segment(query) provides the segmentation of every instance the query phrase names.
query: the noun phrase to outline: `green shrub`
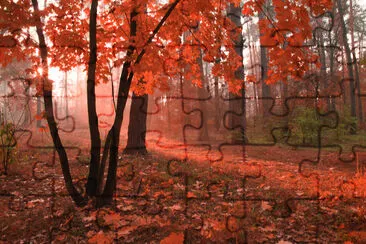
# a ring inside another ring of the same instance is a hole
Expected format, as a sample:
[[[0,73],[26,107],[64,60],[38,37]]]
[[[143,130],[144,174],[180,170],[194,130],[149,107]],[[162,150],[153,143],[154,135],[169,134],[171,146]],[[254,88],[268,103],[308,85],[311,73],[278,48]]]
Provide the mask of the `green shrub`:
[[[319,142],[318,139],[318,135],[319,129],[322,123],[317,112],[314,108],[301,106],[295,108],[290,116],[289,121],[289,127],[291,131],[291,143],[307,145],[312,146],[318,146]]]
[[[357,124],[358,122],[356,117],[352,117],[350,111],[351,110],[349,106],[347,108],[346,106],[342,112],[338,112],[339,119],[337,129],[337,139],[339,140],[343,140],[344,137],[348,135],[353,134],[357,131]]]

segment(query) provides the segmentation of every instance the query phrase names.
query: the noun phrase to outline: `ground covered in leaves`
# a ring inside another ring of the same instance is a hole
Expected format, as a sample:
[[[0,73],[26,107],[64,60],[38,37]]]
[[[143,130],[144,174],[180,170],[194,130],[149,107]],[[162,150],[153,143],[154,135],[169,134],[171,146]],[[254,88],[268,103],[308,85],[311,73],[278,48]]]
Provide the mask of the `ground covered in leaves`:
[[[16,163],[12,165],[8,176],[0,176],[0,240],[4,243],[98,243],[255,243],[339,242],[358,243],[366,242],[366,176],[355,175],[355,164],[334,163],[337,156],[334,152],[328,152],[324,160],[317,165],[304,166],[299,174],[299,164],[293,162],[312,152],[288,148],[274,147],[268,150],[247,147],[246,163],[240,162],[239,157],[226,157],[223,161],[212,162],[203,159],[202,148],[190,149],[190,161],[181,160],[176,150],[151,150],[148,156],[121,156],[119,161],[117,190],[113,206],[96,210],[92,202],[84,208],[76,208],[66,193],[57,157],[53,163],[51,150],[22,150]],[[82,190],[88,170],[88,156],[86,151],[71,161],[72,172],[75,178],[75,184]]]

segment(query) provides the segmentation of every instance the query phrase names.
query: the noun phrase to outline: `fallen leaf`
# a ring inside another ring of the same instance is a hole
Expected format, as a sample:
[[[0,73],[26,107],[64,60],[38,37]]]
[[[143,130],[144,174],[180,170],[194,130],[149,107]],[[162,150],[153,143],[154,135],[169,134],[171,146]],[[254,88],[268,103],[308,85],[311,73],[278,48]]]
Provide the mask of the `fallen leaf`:
[[[102,231],[100,231],[90,239],[89,238],[88,243],[94,244],[92,243],[101,244],[108,244],[113,243],[113,239],[110,235],[106,234]]]
[[[353,231],[348,234],[350,237],[354,237],[355,238],[359,241],[366,241],[366,232],[364,231]]]
[[[276,243],[278,244],[292,244],[292,242],[281,240],[278,242]]]
[[[187,194],[187,198],[197,198],[197,196],[192,192],[188,192]]]
[[[268,211],[272,210],[272,206],[267,202],[266,201],[262,201],[261,203],[261,207],[263,211],[265,211],[270,210]]]
[[[119,214],[115,213],[111,213],[113,214],[108,214],[103,217],[104,220],[106,225],[111,225],[118,226],[118,222],[120,221],[122,217]]]
[[[122,238],[120,237],[127,235],[131,232],[137,228],[137,226],[129,226],[122,228],[119,230],[118,230],[117,234],[118,238]]]
[[[130,205],[131,206],[126,206],[121,208],[120,210],[123,211],[130,211],[134,209],[134,207]]]
[[[171,207],[170,208],[175,211],[179,211],[183,209],[181,205],[180,204],[176,204]]]
[[[172,232],[171,234],[162,240],[161,240],[160,244],[182,244],[184,240],[184,234],[182,233],[178,233]]]
[[[60,234],[62,235],[58,235],[55,239],[55,240],[60,241],[65,241],[67,238],[66,234]]]
[[[26,205],[26,208],[30,209],[28,208],[34,208],[35,206],[35,204],[34,203],[30,201],[30,203],[29,201]]]

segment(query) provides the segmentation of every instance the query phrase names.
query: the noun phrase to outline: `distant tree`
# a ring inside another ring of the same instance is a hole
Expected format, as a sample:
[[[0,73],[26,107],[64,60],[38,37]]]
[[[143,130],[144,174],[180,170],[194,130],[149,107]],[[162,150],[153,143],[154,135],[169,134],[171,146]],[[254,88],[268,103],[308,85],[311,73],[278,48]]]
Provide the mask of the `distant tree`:
[[[344,18],[344,12],[343,5],[341,0],[337,0],[337,5],[340,22],[342,30],[343,45],[345,49],[346,58],[349,84],[350,100],[351,114],[349,114],[353,117],[356,117],[356,106],[355,87],[355,81],[353,69],[353,61],[351,55],[351,50],[348,41],[346,24]],[[352,133],[356,133],[356,125],[353,125],[353,128]]]
[[[361,95],[361,88],[359,72],[359,67],[358,62],[356,57],[354,31],[354,15],[353,2],[354,1],[350,0],[350,7],[349,5],[350,12],[349,10],[350,16],[350,26],[351,42],[351,46],[353,62],[353,68],[355,80],[355,85],[357,90],[357,94]],[[362,122],[364,121],[363,117],[362,100],[361,96],[357,96],[358,119]],[[361,43],[358,44],[361,45]]]

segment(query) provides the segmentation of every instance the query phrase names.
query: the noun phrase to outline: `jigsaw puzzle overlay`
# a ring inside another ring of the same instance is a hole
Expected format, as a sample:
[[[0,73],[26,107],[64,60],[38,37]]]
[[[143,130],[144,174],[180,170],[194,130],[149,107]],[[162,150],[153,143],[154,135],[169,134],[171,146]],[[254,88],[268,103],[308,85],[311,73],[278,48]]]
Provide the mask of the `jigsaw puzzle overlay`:
[[[1,128],[2,157],[8,152],[16,152],[14,167],[25,168],[16,174],[0,175],[0,240],[6,243],[12,240],[37,243],[77,243],[87,240],[91,242],[140,243],[153,242],[184,243],[212,242],[217,243],[341,243],[345,241],[366,241],[365,186],[363,171],[366,158],[366,139],[363,127],[357,128],[356,123],[349,115],[349,109],[345,104],[352,92],[361,105],[361,114],[366,106],[364,84],[360,82],[358,89],[347,75],[340,77],[340,72],[323,76],[316,71],[307,75],[300,81],[267,85],[259,75],[267,68],[253,58],[244,68],[247,74],[255,74],[255,80],[247,84],[241,96],[229,94],[226,83],[210,75],[212,66],[202,63],[206,77],[201,88],[185,80],[184,74],[174,82],[168,92],[158,91],[142,100],[139,113],[147,115],[146,143],[149,155],[131,156],[120,153],[113,207],[95,210],[87,207],[75,210],[66,189],[58,157],[42,114],[43,102],[29,87],[27,81],[2,80],[1,109],[1,122],[13,121],[14,128]],[[87,87],[75,83],[79,77],[65,78],[54,97],[54,109],[58,128],[68,154],[75,187],[83,193],[88,173],[90,140],[84,93]],[[104,140],[115,116],[114,98],[110,96],[110,84],[97,87],[99,127]],[[343,45],[323,45],[319,38],[321,32],[333,32],[334,14],[328,13],[314,17],[313,41],[295,48],[313,47],[342,55]],[[252,57],[254,50],[268,52],[274,45],[256,46],[247,39],[243,47],[247,55]],[[130,111],[126,110],[121,134],[122,150],[125,146]],[[339,68],[349,65],[346,61],[336,59]],[[251,20],[247,22],[248,32],[244,32],[244,39],[249,34]],[[31,223],[35,217],[38,225]]]

